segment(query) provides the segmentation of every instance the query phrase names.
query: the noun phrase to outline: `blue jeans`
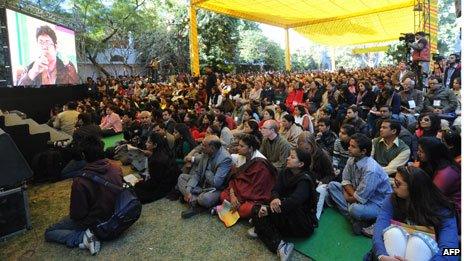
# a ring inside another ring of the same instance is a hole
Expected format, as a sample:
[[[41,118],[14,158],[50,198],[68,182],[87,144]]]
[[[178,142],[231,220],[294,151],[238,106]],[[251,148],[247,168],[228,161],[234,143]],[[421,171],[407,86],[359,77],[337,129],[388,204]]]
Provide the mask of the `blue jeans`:
[[[346,216],[353,218],[356,220],[369,220],[376,219],[381,207],[373,203],[368,202],[364,204],[356,203],[348,203],[345,199],[343,195],[343,188],[341,183],[333,181],[328,184],[328,188],[329,194],[331,198],[341,213]]]
[[[54,242],[66,245],[71,248],[78,247],[83,241],[83,237],[86,229],[79,226],[71,219],[69,217],[65,217],[57,223],[53,225],[46,229],[45,234],[45,240],[50,242]]]

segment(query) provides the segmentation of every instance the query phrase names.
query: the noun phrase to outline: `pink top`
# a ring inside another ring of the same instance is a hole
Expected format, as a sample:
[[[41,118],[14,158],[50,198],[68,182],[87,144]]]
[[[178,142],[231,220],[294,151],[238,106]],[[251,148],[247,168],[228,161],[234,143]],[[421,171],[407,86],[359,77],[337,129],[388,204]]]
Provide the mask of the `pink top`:
[[[121,119],[119,115],[113,112],[111,115],[107,115],[104,117],[103,117],[101,122],[100,127],[102,130],[108,129],[112,129],[117,133],[122,132],[122,123]]]
[[[449,166],[439,170],[435,172],[433,179],[434,184],[439,188],[446,197],[455,203],[456,211],[460,216],[461,210],[461,183],[460,172],[453,168]]]

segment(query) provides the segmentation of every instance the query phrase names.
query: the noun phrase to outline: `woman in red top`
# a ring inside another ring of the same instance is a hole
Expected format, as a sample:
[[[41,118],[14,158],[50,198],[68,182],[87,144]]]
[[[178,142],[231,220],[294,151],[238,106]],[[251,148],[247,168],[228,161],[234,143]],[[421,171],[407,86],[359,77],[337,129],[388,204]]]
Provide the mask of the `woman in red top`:
[[[296,83],[294,86],[294,88],[290,87],[289,88],[287,97],[285,103],[290,112],[293,112],[295,106],[299,104],[303,103],[303,98],[304,92],[301,87],[302,83]]]
[[[197,127],[197,118],[195,113],[193,112],[187,112],[185,115],[183,120],[185,124],[189,127],[190,132],[194,140],[198,140],[199,139],[204,138],[205,135],[200,132]]]

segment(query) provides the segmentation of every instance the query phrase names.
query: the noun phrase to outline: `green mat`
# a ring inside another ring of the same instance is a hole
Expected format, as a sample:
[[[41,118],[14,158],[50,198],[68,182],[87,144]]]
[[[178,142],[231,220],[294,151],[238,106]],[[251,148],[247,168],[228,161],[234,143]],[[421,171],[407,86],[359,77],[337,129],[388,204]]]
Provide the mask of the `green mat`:
[[[363,256],[371,249],[372,245],[371,239],[361,236],[357,236],[353,235],[351,225],[349,221],[334,209],[330,208],[326,208],[323,213],[318,227],[310,238],[303,240],[292,240],[295,244],[295,249],[301,253],[317,261],[331,260],[362,260]]]
[[[103,139],[105,146],[105,150],[110,147],[115,146],[115,143],[119,141],[124,140],[123,134],[121,133],[116,135],[103,138]]]

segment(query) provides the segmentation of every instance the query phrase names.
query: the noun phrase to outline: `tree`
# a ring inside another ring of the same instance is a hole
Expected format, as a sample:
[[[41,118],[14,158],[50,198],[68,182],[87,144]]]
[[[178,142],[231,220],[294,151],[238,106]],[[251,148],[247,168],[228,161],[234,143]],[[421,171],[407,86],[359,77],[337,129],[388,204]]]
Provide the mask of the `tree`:
[[[277,43],[271,41],[264,36],[259,28],[254,28],[251,30],[241,31],[241,38],[238,45],[239,61],[240,63],[251,64],[261,64],[265,65],[267,69],[274,70],[283,70],[284,64],[284,52]]]
[[[457,38],[459,34],[459,27],[456,21],[456,12],[454,2],[454,0],[438,0],[438,11],[439,17],[438,24],[439,28],[438,37],[438,52],[442,55],[446,56],[454,52],[454,47],[456,43]]]

